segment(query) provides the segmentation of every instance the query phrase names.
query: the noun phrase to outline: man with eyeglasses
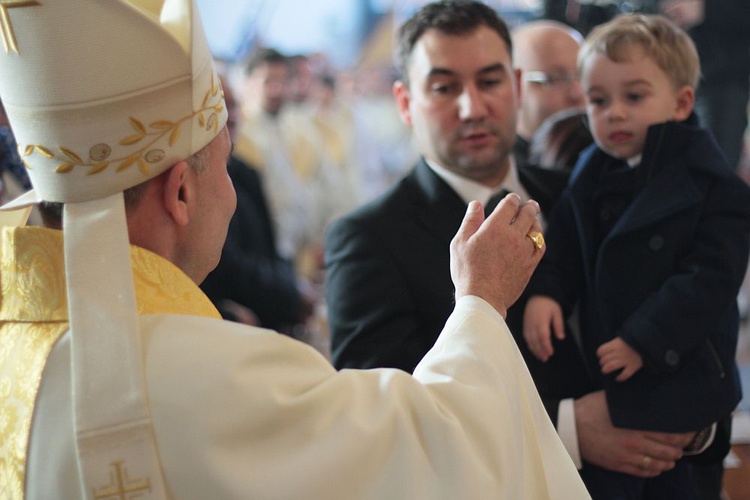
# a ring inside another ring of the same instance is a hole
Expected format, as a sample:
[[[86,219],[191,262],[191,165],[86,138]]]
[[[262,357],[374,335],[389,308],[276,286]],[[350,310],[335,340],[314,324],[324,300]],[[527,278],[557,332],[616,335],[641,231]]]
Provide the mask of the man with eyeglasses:
[[[564,109],[575,108],[583,109],[583,95],[577,75],[576,60],[582,37],[577,31],[559,22],[546,20],[540,20],[523,24],[512,32],[514,66],[522,71],[520,87],[520,106],[517,119],[517,129],[518,138],[514,152],[517,161],[521,164],[528,164],[529,146],[532,137],[544,120],[553,114]]]

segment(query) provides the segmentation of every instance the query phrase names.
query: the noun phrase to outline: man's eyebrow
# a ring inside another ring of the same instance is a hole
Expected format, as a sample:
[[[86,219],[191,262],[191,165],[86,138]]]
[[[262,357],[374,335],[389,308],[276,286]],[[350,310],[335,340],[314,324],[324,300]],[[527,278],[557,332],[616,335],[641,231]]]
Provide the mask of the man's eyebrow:
[[[501,63],[497,63],[481,68],[477,73],[482,74],[489,73],[499,71],[499,72],[508,73],[506,65]]]
[[[450,69],[437,67],[435,68],[431,68],[428,74],[428,78],[436,76],[452,76],[456,73]]]
[[[508,73],[507,66],[502,63],[496,63],[480,68],[477,72],[477,74],[484,74],[499,71],[499,72]],[[435,67],[430,70],[428,74],[428,78],[435,76],[454,76],[456,72],[447,68]]]

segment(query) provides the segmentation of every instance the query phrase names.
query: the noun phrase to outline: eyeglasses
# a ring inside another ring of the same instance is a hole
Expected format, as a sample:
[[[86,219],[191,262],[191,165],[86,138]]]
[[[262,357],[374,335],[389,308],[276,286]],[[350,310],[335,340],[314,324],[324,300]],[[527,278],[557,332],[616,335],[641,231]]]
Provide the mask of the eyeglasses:
[[[568,88],[575,82],[579,81],[579,77],[575,74],[569,73],[565,73],[553,75],[540,71],[523,71],[523,80],[529,82],[538,84],[544,87],[555,88],[560,88],[564,87]]]

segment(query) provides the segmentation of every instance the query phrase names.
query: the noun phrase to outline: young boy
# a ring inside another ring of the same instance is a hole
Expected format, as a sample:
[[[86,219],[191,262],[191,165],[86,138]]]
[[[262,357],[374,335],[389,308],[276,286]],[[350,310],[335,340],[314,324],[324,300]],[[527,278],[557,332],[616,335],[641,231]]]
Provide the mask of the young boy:
[[[616,18],[593,31],[582,45],[578,61],[589,124],[596,143],[581,155],[569,187],[549,221],[546,255],[529,284],[523,334],[532,353],[544,362],[554,353],[552,335],[561,340],[564,336],[564,322],[577,304],[583,353],[590,366],[594,385],[605,389],[612,419],[616,426],[670,432],[693,432],[711,439],[717,421],[728,418],[741,396],[735,357],[739,320],[736,298],[745,273],[750,249],[750,189],[731,171],[711,136],[699,127],[692,111],[700,67],[695,47],[687,34],[662,17],[636,15]],[[581,472],[594,498],[696,498],[690,465],[681,459],[675,469],[650,480],[616,473],[585,464]],[[639,467],[647,469],[651,459],[645,456]]]

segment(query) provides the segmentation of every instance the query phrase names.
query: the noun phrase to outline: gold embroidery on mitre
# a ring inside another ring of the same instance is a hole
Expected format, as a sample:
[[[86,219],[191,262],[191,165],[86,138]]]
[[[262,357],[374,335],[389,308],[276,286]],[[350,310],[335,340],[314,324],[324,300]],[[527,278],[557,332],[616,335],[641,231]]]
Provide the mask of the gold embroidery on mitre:
[[[122,499],[129,498],[128,494],[139,493],[146,491],[151,492],[151,483],[150,478],[140,479],[129,479],[128,471],[124,464],[124,460],[118,460],[110,464],[110,484],[102,487],[93,489],[94,499],[107,499],[111,497]]]
[[[117,158],[109,159],[112,149],[110,145],[103,143],[96,144],[89,149],[89,161],[85,160],[71,149],[63,146],[58,146],[59,154],[54,153],[50,148],[35,144],[29,144],[22,150],[22,159],[27,168],[32,168],[26,158],[36,153],[60,162],[55,169],[56,173],[62,174],[71,172],[75,167],[88,167],[87,175],[99,174],[113,164],[117,164],[115,172],[121,172],[136,164],[144,176],[149,174],[149,163],[159,163],[166,155],[164,150],[151,147],[161,139],[168,136],[168,146],[173,147],[180,138],[182,125],[196,117],[199,125],[209,131],[218,132],[219,115],[223,110],[223,93],[217,83],[218,79],[212,72],[210,88],[206,92],[200,108],[175,121],[161,119],[146,125],[139,119],[131,116],[128,120],[134,132],[118,141],[120,146],[131,146],[140,145],[140,148],[133,152]],[[207,120],[205,114],[209,115]]]
[[[10,50],[18,54],[19,53],[13,27],[9,16],[8,9],[15,8],[35,6],[40,6],[41,4],[35,0],[0,0],[0,19],[1,29],[0,31],[6,55]]]

